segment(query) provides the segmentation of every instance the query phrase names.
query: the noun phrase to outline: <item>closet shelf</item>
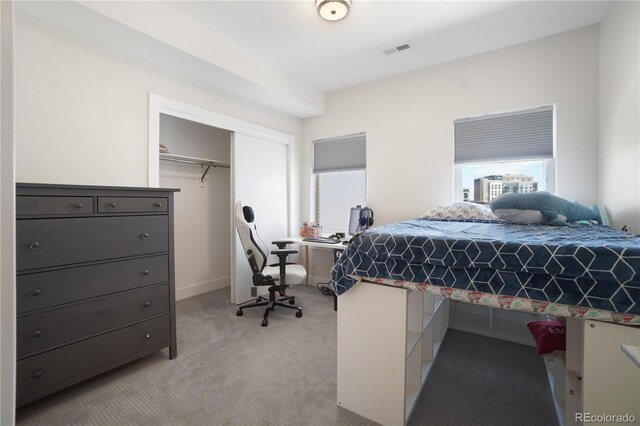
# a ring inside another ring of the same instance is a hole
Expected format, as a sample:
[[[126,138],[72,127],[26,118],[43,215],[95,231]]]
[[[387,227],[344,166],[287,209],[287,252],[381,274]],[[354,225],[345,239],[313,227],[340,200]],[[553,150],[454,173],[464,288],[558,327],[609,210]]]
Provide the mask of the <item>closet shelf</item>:
[[[201,178],[201,182],[203,182],[206,175],[211,167],[218,168],[230,168],[230,164],[226,162],[223,162],[215,160],[199,158],[173,154],[165,153],[159,153],[159,157],[161,160],[200,165],[201,167],[206,166],[207,167]]]

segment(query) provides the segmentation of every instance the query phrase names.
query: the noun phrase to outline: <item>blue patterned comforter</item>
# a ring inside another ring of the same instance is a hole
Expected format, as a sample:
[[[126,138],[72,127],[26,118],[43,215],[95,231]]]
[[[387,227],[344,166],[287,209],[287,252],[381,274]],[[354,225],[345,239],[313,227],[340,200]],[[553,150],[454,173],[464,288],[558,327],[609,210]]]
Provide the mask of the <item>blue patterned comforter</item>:
[[[497,294],[639,315],[640,311],[640,237],[617,231],[605,226],[554,227],[541,225],[517,225],[501,223],[416,219],[370,229],[352,240],[332,270],[332,281],[338,294],[342,294],[355,284],[355,277],[374,279],[400,280],[472,291]]]

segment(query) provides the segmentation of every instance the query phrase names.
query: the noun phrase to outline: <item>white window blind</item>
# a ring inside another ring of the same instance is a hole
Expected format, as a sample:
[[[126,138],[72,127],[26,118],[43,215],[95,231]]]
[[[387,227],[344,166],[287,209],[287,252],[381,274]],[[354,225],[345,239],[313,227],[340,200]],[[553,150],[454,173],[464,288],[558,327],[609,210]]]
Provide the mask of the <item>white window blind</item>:
[[[354,170],[366,170],[366,133],[360,133],[352,135],[344,136],[336,138],[316,140],[313,144],[313,173],[335,172]]]
[[[454,121],[454,139],[455,151],[454,162],[457,164],[479,162],[491,162],[517,160],[553,158],[553,106],[544,106],[530,109],[498,114],[492,114],[479,117],[459,119]]]

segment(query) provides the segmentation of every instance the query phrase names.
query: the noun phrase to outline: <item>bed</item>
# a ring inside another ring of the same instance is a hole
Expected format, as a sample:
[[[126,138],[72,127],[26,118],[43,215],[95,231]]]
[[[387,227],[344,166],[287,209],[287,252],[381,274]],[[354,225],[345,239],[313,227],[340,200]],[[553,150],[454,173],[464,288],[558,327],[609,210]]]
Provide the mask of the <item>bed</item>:
[[[567,385],[563,395],[556,396],[556,403],[564,412],[565,424],[582,424],[573,418],[580,412],[629,412],[639,416],[640,372],[623,355],[620,344],[640,344],[640,238],[602,225],[578,225],[566,227],[539,225],[517,225],[499,221],[480,219],[442,220],[430,218],[411,220],[372,228],[353,238],[332,268],[332,283],[338,296],[337,404],[382,424],[406,424],[421,390],[428,382],[428,375],[448,326],[448,299],[500,309],[567,317],[567,343],[566,360],[558,374]]]
[[[580,225],[565,227],[508,224],[504,222],[483,220],[450,220],[416,219],[373,228],[354,238],[332,269],[332,281],[338,295],[345,293],[359,280],[433,292],[454,300],[506,309],[640,325],[640,237],[599,225]]]

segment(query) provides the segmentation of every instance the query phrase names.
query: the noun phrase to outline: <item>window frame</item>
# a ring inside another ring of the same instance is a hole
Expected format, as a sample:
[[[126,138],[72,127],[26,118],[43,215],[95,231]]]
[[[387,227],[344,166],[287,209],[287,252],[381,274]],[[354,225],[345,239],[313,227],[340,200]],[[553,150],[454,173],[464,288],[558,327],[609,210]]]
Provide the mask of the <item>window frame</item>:
[[[326,173],[335,173],[333,172],[320,172],[316,173],[311,173],[311,192],[311,201],[310,217],[317,223],[320,221],[318,217],[320,208],[319,201],[320,203],[319,197],[320,175]],[[364,172],[364,181],[365,203],[362,207],[366,206],[367,194],[367,169],[358,169]],[[323,227],[323,236],[329,235]],[[347,233],[348,229],[341,231]],[[357,170],[344,170],[347,171],[359,171]],[[320,226],[323,226],[322,223],[319,223]],[[354,205],[351,207],[355,207],[355,203]]]
[[[319,189],[320,175],[324,173],[345,172],[363,170],[364,174],[365,206],[367,198],[367,183],[366,150],[367,131],[363,131],[355,133],[335,137],[316,139],[311,142],[310,165],[310,214],[309,220],[318,221],[318,216],[320,212],[319,199],[320,193]],[[336,170],[315,171],[315,143],[331,142],[338,140],[346,140],[363,137],[365,150],[364,153],[365,157],[364,167],[348,168],[342,167]],[[323,227],[323,234],[326,234],[325,230]],[[349,231],[345,229],[344,232]]]

